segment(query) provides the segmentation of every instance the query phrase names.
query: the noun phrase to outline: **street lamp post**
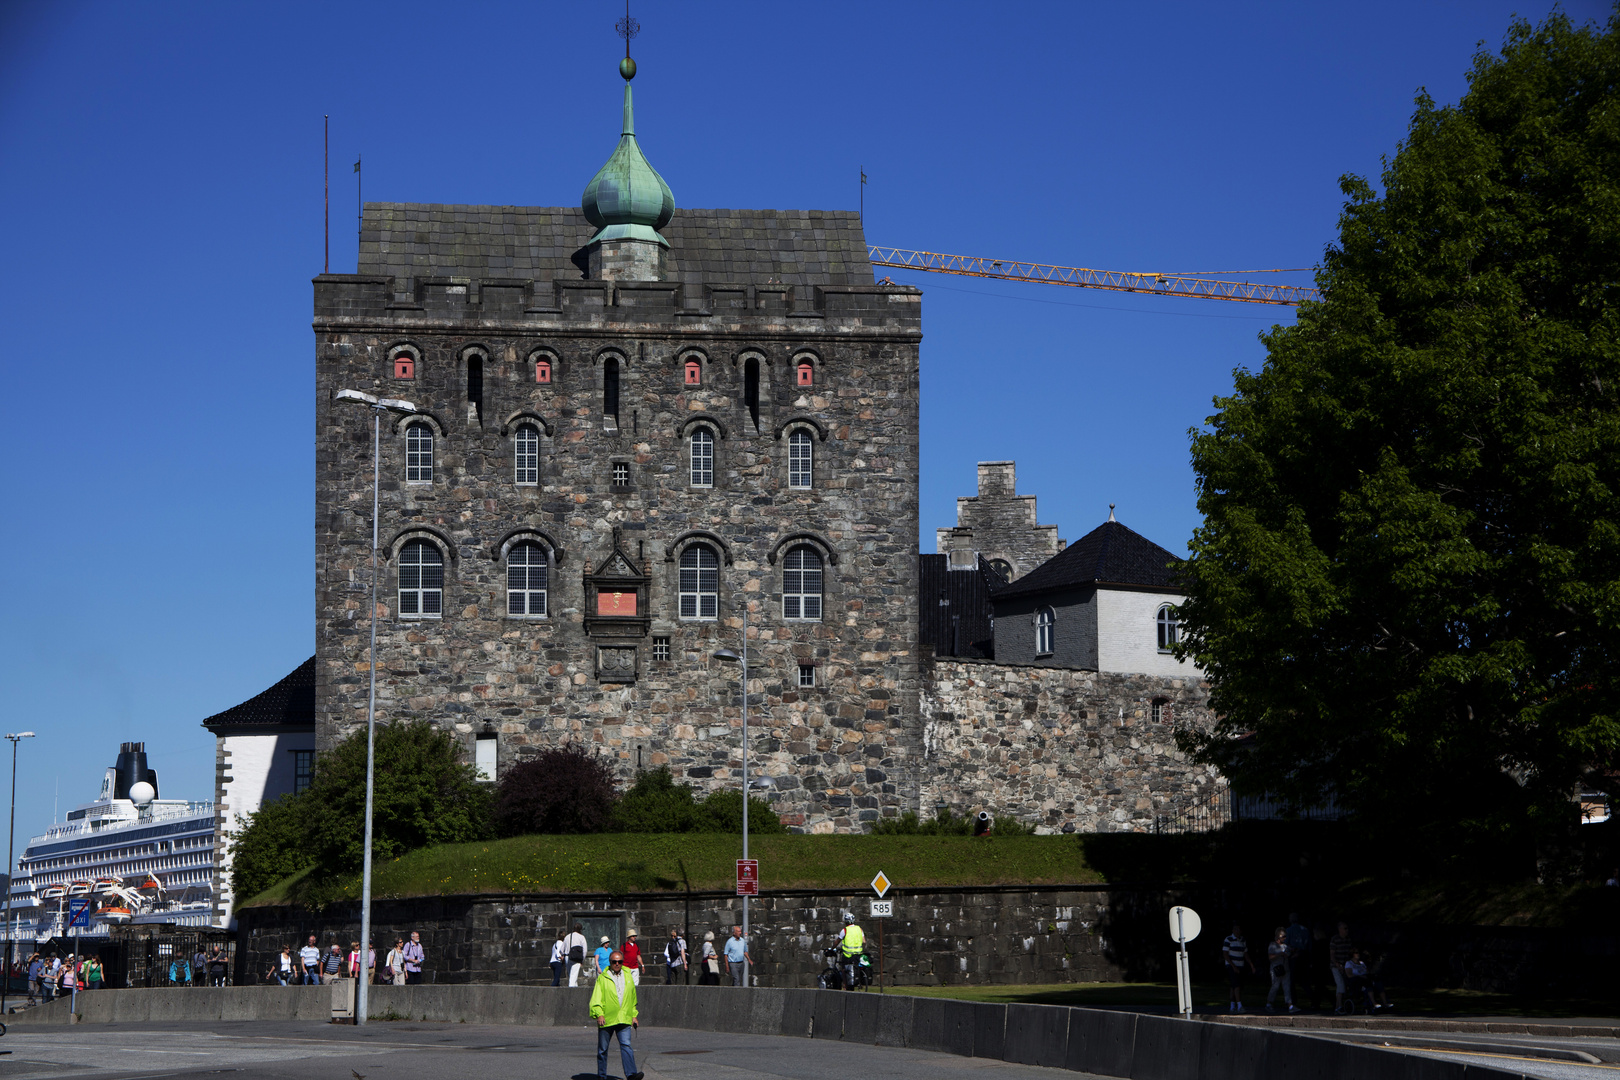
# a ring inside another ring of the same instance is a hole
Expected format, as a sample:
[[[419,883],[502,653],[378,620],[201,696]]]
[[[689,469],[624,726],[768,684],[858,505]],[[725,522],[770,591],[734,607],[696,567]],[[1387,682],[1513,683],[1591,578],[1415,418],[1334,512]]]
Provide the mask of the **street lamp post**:
[[[15,795],[18,745],[21,739],[35,737],[35,732],[6,733],[5,738],[13,743],[13,758],[6,880],[5,915],[5,942],[3,958],[4,971],[0,976],[0,1016],[5,1015],[5,998],[9,989],[12,943],[11,903],[13,888],[12,878],[14,873],[14,841]]]
[[[360,391],[344,389],[336,393],[335,400],[363,405],[373,410],[374,428],[372,533],[371,556],[371,600],[368,710],[362,889],[361,943],[358,958],[356,1025],[365,1025],[368,1013],[371,942],[372,849],[373,837],[375,700],[377,657],[376,648],[380,482],[380,419],[385,412],[412,414],[418,411],[413,403],[399,399],[381,398]]]
[[[747,607],[745,601],[742,607],[742,650],[740,655],[729,648],[717,650],[713,655],[718,660],[740,663],[742,698],[742,857],[746,862],[749,857],[749,829],[748,728],[748,702]],[[745,988],[751,986],[749,955],[749,896],[745,893],[742,898],[743,904],[743,939],[745,943],[743,965],[743,984]]]

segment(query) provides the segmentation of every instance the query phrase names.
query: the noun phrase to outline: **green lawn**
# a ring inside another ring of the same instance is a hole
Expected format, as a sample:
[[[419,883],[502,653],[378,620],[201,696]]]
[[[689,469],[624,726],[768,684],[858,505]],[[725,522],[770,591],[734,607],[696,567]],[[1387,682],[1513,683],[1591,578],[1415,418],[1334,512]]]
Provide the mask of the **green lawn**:
[[[734,886],[735,860],[740,857],[740,837],[720,834],[596,834],[577,836],[534,836],[423,849],[375,866],[374,896],[383,897],[493,893],[617,893],[668,890],[729,890]],[[771,835],[750,838],[750,855],[759,860],[762,889],[827,888],[863,890],[880,869],[899,887],[1089,883],[1103,880],[1086,862],[1080,843],[1072,835],[980,837],[946,836]],[[309,899],[307,875],[298,875],[249,900],[245,907]],[[359,874],[319,890],[324,902],[359,896]]]
[[[1078,983],[1061,985],[1041,984],[982,986],[897,987],[889,992],[999,1003],[1023,1003],[1150,1010],[1170,1014],[1175,1010],[1175,987],[1173,983]],[[1525,998],[1463,990],[1392,988],[1389,995],[1395,1006],[1390,1016],[1463,1018],[1471,1016],[1560,1018],[1614,1016],[1620,1013],[1620,997]],[[1225,985],[1195,985],[1193,997],[1196,1011],[1224,1011],[1229,997]],[[1243,1000],[1248,1012],[1263,1012],[1268,984],[1256,979],[1244,989]],[[1315,1010],[1316,1014],[1331,1014],[1331,988],[1322,995],[1326,1008]]]

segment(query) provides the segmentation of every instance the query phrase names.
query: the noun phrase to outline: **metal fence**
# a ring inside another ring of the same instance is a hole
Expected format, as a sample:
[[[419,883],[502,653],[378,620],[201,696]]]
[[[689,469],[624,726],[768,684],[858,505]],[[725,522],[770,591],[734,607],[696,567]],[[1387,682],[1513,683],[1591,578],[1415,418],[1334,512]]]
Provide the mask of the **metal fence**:
[[[1227,788],[1221,788],[1208,795],[1195,799],[1173,804],[1155,816],[1153,831],[1159,835],[1170,835],[1207,832],[1219,829],[1233,819],[1233,797]]]
[[[213,928],[141,925],[115,929],[110,944],[102,948],[115,954],[110,956],[103,952],[103,965],[109,973],[120,972],[123,987],[162,987],[207,985],[206,968],[200,976],[192,963],[197,954],[210,955],[216,945],[222,947],[226,960],[225,984],[230,985],[235,967],[235,941],[228,931]]]

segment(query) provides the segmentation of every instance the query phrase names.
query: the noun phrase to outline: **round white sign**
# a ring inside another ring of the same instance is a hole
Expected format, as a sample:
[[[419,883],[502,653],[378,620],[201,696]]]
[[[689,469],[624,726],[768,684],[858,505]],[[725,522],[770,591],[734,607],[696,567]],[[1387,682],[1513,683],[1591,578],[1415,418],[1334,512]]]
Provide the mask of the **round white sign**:
[[[1172,940],[1179,944],[1184,944],[1196,938],[1201,930],[1201,920],[1193,909],[1182,906],[1171,907],[1169,914],[1169,927]]]

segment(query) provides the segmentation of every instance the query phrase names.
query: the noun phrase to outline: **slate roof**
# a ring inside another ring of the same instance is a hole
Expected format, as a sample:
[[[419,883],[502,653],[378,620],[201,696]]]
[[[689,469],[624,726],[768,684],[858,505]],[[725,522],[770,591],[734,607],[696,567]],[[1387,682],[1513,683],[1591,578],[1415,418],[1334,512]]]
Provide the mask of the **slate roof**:
[[[1110,520],[1071,544],[1064,550],[1018,580],[993,591],[996,599],[1084,585],[1111,585],[1166,589],[1177,588],[1174,576],[1168,565],[1179,557],[1120,523]]]
[[[1004,582],[980,555],[976,569],[950,570],[947,554],[922,554],[919,558],[919,627],[921,644],[933,646],[934,655],[994,659],[994,642],[990,600],[991,588]],[[952,616],[957,619],[953,636]]]
[[[502,278],[544,281],[584,279],[585,245],[595,231],[579,207],[538,207],[392,203],[367,203],[362,218],[359,273],[372,276]],[[669,279],[696,284],[873,285],[874,278],[859,214],[847,211],[678,209],[662,234],[669,243]]]
[[[268,689],[240,704],[204,720],[201,725],[219,735],[221,728],[271,728],[306,727],[313,732],[315,720],[315,657],[313,657]]]

